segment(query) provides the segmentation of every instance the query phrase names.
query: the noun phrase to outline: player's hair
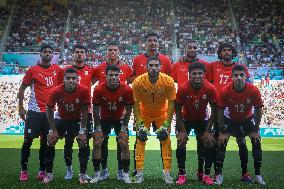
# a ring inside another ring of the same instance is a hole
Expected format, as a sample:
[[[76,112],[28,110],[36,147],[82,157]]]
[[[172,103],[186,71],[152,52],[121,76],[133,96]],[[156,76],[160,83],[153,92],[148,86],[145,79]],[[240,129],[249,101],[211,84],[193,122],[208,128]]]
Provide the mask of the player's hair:
[[[149,62],[154,60],[159,62],[159,64],[161,64],[160,59],[158,57],[154,56],[153,57],[149,57],[147,60],[147,66]]]
[[[120,69],[117,65],[111,64],[107,66],[106,69],[106,75],[107,75],[108,71],[112,70],[110,71],[116,71],[120,72]]]
[[[232,70],[232,74],[235,70],[240,71],[244,71],[245,73],[245,67],[243,65],[239,64],[238,64],[234,66]]]
[[[194,43],[198,45],[197,41],[196,41],[192,39],[191,39],[186,42],[186,46],[188,46],[189,43]]]
[[[190,64],[188,67],[188,71],[190,72],[195,69],[201,69],[204,73],[206,70],[205,65],[199,62],[197,62]]]
[[[54,49],[51,45],[47,44],[43,45],[42,45],[40,49],[40,53],[42,53],[44,49],[49,48],[53,51],[54,51]]]
[[[238,53],[237,52],[236,48],[231,45],[232,44],[226,43],[220,43],[217,51],[218,59],[220,60],[222,59],[221,54],[222,50],[227,47],[231,49],[232,51],[232,58],[236,57]]]
[[[74,53],[76,48],[80,49],[84,49],[86,54],[87,52],[87,48],[85,46],[81,45],[76,45],[73,47],[73,51],[72,52]]]
[[[64,77],[67,73],[76,73],[77,76],[77,71],[73,68],[67,68],[64,73]]]
[[[148,38],[151,37],[157,37],[155,38],[159,39],[159,37],[157,33],[153,32],[149,32],[145,37],[146,42]]]
[[[113,46],[117,46],[118,48],[118,43],[114,41],[112,41],[106,45],[108,46],[106,47]]]

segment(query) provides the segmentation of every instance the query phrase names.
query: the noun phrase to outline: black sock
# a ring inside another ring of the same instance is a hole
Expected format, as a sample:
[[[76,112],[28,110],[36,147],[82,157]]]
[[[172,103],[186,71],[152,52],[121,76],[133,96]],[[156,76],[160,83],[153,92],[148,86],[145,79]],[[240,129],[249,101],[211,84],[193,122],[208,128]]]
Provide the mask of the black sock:
[[[28,160],[30,155],[30,148],[32,144],[33,140],[34,139],[29,138],[25,138],[22,146],[21,153],[21,163],[22,171],[26,171],[27,169]]]

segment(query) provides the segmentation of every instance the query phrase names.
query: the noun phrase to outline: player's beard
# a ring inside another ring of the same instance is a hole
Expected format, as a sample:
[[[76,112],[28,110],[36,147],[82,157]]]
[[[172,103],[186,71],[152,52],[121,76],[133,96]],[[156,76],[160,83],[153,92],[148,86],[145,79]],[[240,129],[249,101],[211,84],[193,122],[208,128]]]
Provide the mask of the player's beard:
[[[228,62],[228,61],[232,61],[232,55],[223,55],[222,58],[222,60]]]
[[[186,59],[196,59],[196,57],[197,53],[195,52],[188,52],[186,57],[188,58]]]
[[[49,56],[43,56],[42,58],[43,62],[48,63],[50,63],[52,59],[52,56],[48,55]]]
[[[74,91],[75,91],[76,87],[76,84],[72,84],[74,83],[66,85],[65,84],[65,88],[66,92],[70,93]]]
[[[236,81],[234,85],[236,90],[239,91],[243,91],[245,87],[245,81],[238,81],[237,83]]]

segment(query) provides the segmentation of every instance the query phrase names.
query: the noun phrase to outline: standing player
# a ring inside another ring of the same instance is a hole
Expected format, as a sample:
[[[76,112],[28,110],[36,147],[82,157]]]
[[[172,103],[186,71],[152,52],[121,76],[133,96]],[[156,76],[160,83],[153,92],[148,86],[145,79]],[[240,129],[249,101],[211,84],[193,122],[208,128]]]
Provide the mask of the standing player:
[[[197,175],[203,183],[210,185],[214,183],[210,177],[210,170],[213,158],[209,156],[203,144],[203,138],[207,137],[214,142],[213,136],[210,132],[214,121],[214,116],[216,114],[217,93],[215,87],[211,83],[204,79],[205,73],[205,68],[204,64],[198,62],[189,65],[188,69],[189,75],[189,81],[180,86],[177,93],[176,102],[176,115],[177,145],[176,155],[178,164],[179,171],[179,175],[178,179],[176,183],[182,185],[186,183],[186,173],[185,169],[186,153],[186,146],[188,138],[188,134],[190,133],[191,129],[195,130],[197,143],[198,165],[198,170]],[[206,113],[207,115],[206,109],[209,102],[211,109],[211,116],[208,122]],[[205,174],[203,174],[204,158],[205,156]],[[209,163],[209,166],[206,164]]]
[[[78,154],[80,165],[80,171],[79,180],[80,184],[88,183],[86,176],[87,165],[88,159],[88,150],[86,145],[87,141],[86,133],[86,129],[88,114],[88,106],[90,105],[91,99],[90,94],[88,88],[78,84],[79,82],[78,76],[75,69],[71,68],[65,69],[64,78],[64,83],[55,88],[51,93],[49,99],[47,103],[47,107],[46,112],[51,131],[48,136],[47,146],[46,151],[46,171],[47,173],[43,181],[45,183],[50,183],[53,179],[53,175],[52,171],[53,167],[53,163],[55,155],[55,146],[59,138],[65,137],[66,140],[74,140],[76,136],[78,144],[79,150]],[[59,119],[54,119],[54,110],[56,103],[58,108],[58,113]]]
[[[37,178],[39,180],[43,180],[45,173],[45,152],[47,140],[47,136],[49,128],[48,121],[46,115],[46,103],[48,99],[48,95],[53,88],[58,85],[58,74],[60,71],[59,65],[51,64],[51,62],[53,55],[53,49],[50,45],[46,45],[41,47],[40,53],[41,61],[37,65],[33,66],[26,72],[21,85],[19,89],[18,95],[19,101],[19,115],[25,122],[24,140],[21,151],[21,165],[22,169],[20,173],[20,181],[27,181],[28,179],[27,165],[30,154],[30,148],[32,144],[34,138],[40,137],[40,142],[39,157],[40,165],[39,172]],[[31,92],[27,114],[23,104],[25,90],[29,85]]]
[[[132,69],[126,64],[120,60],[119,59],[119,49],[118,45],[114,43],[109,43],[107,49],[107,53],[106,58],[107,56],[107,62],[104,62],[99,66],[95,69],[95,78],[99,80],[99,84],[105,82],[107,77],[106,70],[107,66],[110,65],[115,65],[119,67],[120,71],[120,82],[125,83],[131,83],[130,78],[132,75]],[[107,167],[107,159],[104,159],[104,154],[103,157],[101,161],[102,168],[100,180],[103,180],[107,179],[109,175]],[[123,176],[122,175],[122,166],[120,160],[118,163],[118,168],[119,168],[117,176],[118,180],[122,180]],[[103,154],[108,152],[108,146],[107,144],[103,146]],[[119,143],[117,143],[117,151],[119,158],[121,152]]]
[[[170,75],[172,67],[171,61],[168,56],[167,56],[158,52],[159,46],[158,36],[157,34],[153,32],[149,32],[146,36],[146,46],[145,53],[139,55],[135,57],[134,57],[132,66],[133,74],[132,81],[137,77],[145,73],[147,73],[147,59],[151,57],[156,57],[160,60],[161,66],[160,71],[168,75]],[[137,174],[136,173],[136,167],[135,169],[136,164],[134,160],[134,169],[133,175]],[[134,124],[133,129],[137,128],[136,127],[136,119],[134,119]],[[135,146],[137,145],[134,145],[134,158],[135,160]]]
[[[93,162],[95,172],[95,176],[91,181],[91,183],[96,183],[102,180],[106,180],[105,175],[100,175],[100,162],[102,161],[106,162],[102,166],[103,171],[107,171],[106,169],[108,154],[108,141],[110,132],[113,127],[117,136],[116,141],[118,145],[117,150],[118,171],[117,176],[118,180],[122,180],[126,183],[131,183],[129,176],[130,155],[128,143],[128,123],[129,121],[133,103],[134,103],[132,89],[126,84],[120,81],[120,71],[121,71],[117,65],[111,64],[106,67],[106,81],[98,85],[94,90],[93,97],[94,119],[95,128],[94,139]]]
[[[220,131],[218,141],[219,150],[217,150],[216,160],[217,164],[216,175],[216,184],[222,184],[223,180],[223,176],[222,171],[224,159],[225,158],[226,146],[229,139],[230,135],[234,136],[238,139],[243,139],[247,136],[249,136],[252,144],[252,153],[254,161],[255,175],[256,175],[255,180],[259,185],[266,185],[260,173],[260,170],[262,161],[262,157],[261,140],[259,130],[259,126],[261,121],[263,104],[259,90],[253,85],[249,83],[245,82],[246,78],[246,74],[245,67],[241,65],[236,65],[233,69],[232,74],[233,82],[224,87],[221,92],[219,96],[218,105],[218,118]],[[227,106],[229,112],[223,112]],[[253,112],[253,107],[254,109],[254,115]]]
[[[137,174],[135,176],[135,183],[142,183],[144,179],[143,174],[144,162],[145,146],[147,138],[147,134],[152,124],[156,133],[161,145],[161,152],[163,164],[163,175],[165,183],[173,183],[173,179],[170,174],[171,169],[172,157],[171,141],[169,135],[171,122],[174,111],[174,102],[176,95],[176,91],[173,79],[165,74],[160,72],[161,68],[161,63],[158,57],[152,57],[147,60],[147,70],[148,72],[136,78],[132,85],[134,97],[134,114],[137,121],[137,134],[135,146],[135,157]]]
[[[198,46],[196,41],[190,40],[187,44],[186,49],[186,53],[185,57],[182,57],[182,59],[174,64],[171,72],[171,76],[178,85],[179,86],[188,81],[188,66],[193,63],[198,62],[204,64],[206,69],[205,75],[207,80],[209,80],[209,74],[208,74],[210,67],[209,69],[209,64],[206,62],[197,58]]]
[[[106,72],[105,74],[106,68],[107,66],[113,64],[113,65],[117,65],[120,69],[120,81],[124,83],[128,82],[129,84],[130,80],[130,77],[133,75],[132,70],[129,66],[120,60],[119,59],[119,46],[114,43],[109,43],[107,49],[107,54],[106,56],[107,60],[108,61],[104,62],[95,69],[95,76],[99,81],[99,83],[105,82],[106,80]]]
[[[146,52],[135,57],[134,56],[132,70],[133,68],[133,74],[134,78],[138,77],[138,76],[143,74],[147,72],[147,59],[150,57],[157,57],[161,63],[161,72],[166,73],[164,74],[170,75],[171,69],[172,69],[172,65],[170,59],[165,55],[159,53],[158,50],[159,47],[158,36],[156,33],[148,33],[146,36]]]
[[[65,72],[68,68],[72,68],[77,71],[78,79],[79,84],[88,88],[88,92],[91,96],[91,87],[94,82],[95,82],[94,69],[85,63],[87,49],[83,46],[81,45],[78,45],[74,46],[73,51],[74,64],[70,66],[65,67],[63,71],[61,72],[59,77],[60,83],[62,83],[64,78],[64,70]],[[72,162],[73,147],[74,139],[70,138],[71,137],[66,137],[65,139],[64,152],[64,156],[66,167],[66,175],[64,179],[69,180],[73,178]],[[90,155],[90,153],[89,139],[91,138],[93,130],[93,126],[92,109],[90,104],[88,111],[88,116],[87,127],[87,147],[88,159]],[[89,180],[90,180],[90,177],[86,176]]]
[[[233,68],[236,64],[237,66],[239,64],[232,61],[237,56],[237,52],[235,48],[231,45],[227,43],[223,43],[221,44],[220,44],[217,51],[218,57],[220,61],[213,62],[210,66],[209,80],[212,81],[213,85],[216,87],[218,94],[221,92],[222,88],[232,81],[232,76],[231,78]],[[239,148],[239,154],[241,162],[242,172],[242,177],[241,179],[246,182],[248,182],[252,181],[251,177],[248,173],[247,169],[248,157],[248,151],[245,138],[236,138],[237,143]],[[219,132],[218,129],[218,123],[215,123],[215,133],[217,136]],[[249,74],[247,69],[245,66],[245,71],[247,79],[249,79]]]

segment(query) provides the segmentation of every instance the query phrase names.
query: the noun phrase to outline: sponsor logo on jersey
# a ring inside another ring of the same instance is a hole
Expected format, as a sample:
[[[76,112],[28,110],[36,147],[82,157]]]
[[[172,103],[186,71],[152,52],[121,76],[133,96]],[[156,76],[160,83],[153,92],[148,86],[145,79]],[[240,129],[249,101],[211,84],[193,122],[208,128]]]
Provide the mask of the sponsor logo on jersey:
[[[79,103],[79,99],[76,99],[76,103],[78,104]]]

